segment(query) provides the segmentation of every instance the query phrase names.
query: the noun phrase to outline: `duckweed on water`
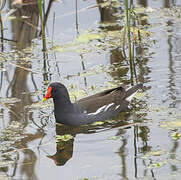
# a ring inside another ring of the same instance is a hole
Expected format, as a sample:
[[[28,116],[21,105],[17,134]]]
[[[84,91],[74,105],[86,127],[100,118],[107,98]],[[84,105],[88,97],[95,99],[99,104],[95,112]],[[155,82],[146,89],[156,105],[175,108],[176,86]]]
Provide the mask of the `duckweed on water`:
[[[175,140],[178,140],[180,138],[181,134],[181,133],[176,132],[172,132],[174,133],[171,133],[171,137]]]
[[[25,106],[25,109],[42,109],[50,107],[54,106],[53,105],[53,103],[47,100],[47,102],[43,102],[39,101],[36,103],[34,103],[30,105]]]
[[[17,103],[21,101],[21,99],[15,98],[1,98],[0,101],[5,104],[13,104]]]
[[[109,137],[108,140],[118,140],[122,139],[118,136],[111,136],[113,137]]]
[[[101,121],[97,121],[91,124],[94,126],[102,125],[106,122]]]
[[[159,125],[163,128],[170,130],[177,128],[179,128],[180,130],[181,126],[181,120],[179,119],[177,119],[177,120],[169,122],[170,121],[165,122],[161,122],[161,125]]]
[[[69,134],[64,134],[66,135],[57,135],[56,138],[56,142],[58,143],[62,141],[66,141],[65,142],[70,140],[73,139],[73,136]]]
[[[167,154],[166,153],[166,151],[164,150],[154,150],[156,151],[151,151],[147,153],[143,156],[140,158],[146,159],[151,158],[153,156],[159,156]]]

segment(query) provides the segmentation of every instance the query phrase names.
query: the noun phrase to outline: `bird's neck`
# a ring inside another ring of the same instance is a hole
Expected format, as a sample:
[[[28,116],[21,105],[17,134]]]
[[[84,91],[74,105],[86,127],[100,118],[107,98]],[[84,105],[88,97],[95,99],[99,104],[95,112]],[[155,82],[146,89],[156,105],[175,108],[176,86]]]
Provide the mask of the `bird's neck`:
[[[73,105],[70,100],[71,99],[57,98],[52,100],[54,101],[54,107],[55,113],[61,114],[66,113],[72,111],[73,107]]]

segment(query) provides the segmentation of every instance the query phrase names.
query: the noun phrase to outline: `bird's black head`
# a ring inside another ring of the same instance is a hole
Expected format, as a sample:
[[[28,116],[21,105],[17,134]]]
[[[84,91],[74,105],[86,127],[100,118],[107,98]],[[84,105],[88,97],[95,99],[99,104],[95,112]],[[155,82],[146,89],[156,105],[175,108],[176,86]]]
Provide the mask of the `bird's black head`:
[[[53,82],[55,83],[51,83],[48,88],[47,92],[42,101],[44,101],[49,98],[53,98],[55,100],[62,99],[60,100],[70,101],[69,95],[67,90],[65,86],[62,84],[58,82]]]

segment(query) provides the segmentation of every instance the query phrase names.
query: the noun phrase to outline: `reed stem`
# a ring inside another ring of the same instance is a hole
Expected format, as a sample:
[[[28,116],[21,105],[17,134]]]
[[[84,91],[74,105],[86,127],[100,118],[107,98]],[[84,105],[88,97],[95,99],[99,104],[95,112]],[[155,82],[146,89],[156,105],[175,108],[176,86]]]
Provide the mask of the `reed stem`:
[[[3,52],[4,48],[4,35],[3,28],[4,30],[3,26],[3,23],[1,14],[1,10],[0,13],[0,21],[1,35],[1,49]]]
[[[129,4],[128,0],[125,0],[126,16],[126,27],[127,31],[128,45],[129,60],[130,68],[130,78],[132,86],[133,84],[133,67],[132,54],[131,45],[131,41],[130,26],[130,19],[131,17],[130,12],[131,4],[130,2],[130,6],[129,8]]]
[[[46,44],[45,33],[44,22],[42,12],[43,9],[42,4],[42,0],[38,0],[38,5],[40,17],[41,25],[41,30],[42,34],[41,32],[42,39],[42,43],[43,47],[42,51],[46,51]],[[44,4],[44,1],[43,2]]]

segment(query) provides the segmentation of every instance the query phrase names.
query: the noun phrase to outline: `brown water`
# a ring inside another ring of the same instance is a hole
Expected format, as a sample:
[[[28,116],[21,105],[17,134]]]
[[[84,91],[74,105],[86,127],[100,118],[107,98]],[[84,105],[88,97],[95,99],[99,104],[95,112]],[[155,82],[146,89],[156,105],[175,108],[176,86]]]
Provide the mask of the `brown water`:
[[[125,59],[122,50],[121,31],[125,20],[120,15],[123,11],[123,4],[117,6],[113,3],[106,8],[98,8],[96,4],[102,1],[77,1],[78,14],[75,13],[76,3],[69,0],[60,3],[52,3],[48,17],[46,31],[47,37],[46,42],[47,52],[42,52],[42,42],[38,35],[37,29],[38,21],[38,10],[37,5],[26,6],[15,11],[14,18],[6,18],[6,12],[2,12],[4,28],[4,38],[10,39],[1,45],[0,62],[0,179],[30,179],[47,180],[51,179],[58,180],[99,179],[116,179],[179,179],[181,171],[181,152],[180,148],[181,122],[181,82],[180,78],[181,70],[180,52],[181,30],[181,5],[180,1],[137,1],[133,3],[145,7],[135,10],[142,18],[140,27],[143,28],[141,43],[135,43],[135,62],[136,74],[133,78],[134,84],[136,80],[144,84],[144,89],[132,102],[130,111],[122,114],[115,120],[102,124],[75,128],[62,126],[56,126],[53,114],[53,105],[51,100],[44,103],[40,101],[50,82],[58,81],[64,83],[68,88],[73,100],[95,93],[103,89],[122,83],[130,86],[130,78],[129,61]],[[56,135],[63,135],[68,134],[72,136],[71,140],[56,142]],[[8,1],[4,9],[12,9]],[[31,17],[31,19],[21,19],[22,15]],[[55,24],[53,24],[55,14]]]

